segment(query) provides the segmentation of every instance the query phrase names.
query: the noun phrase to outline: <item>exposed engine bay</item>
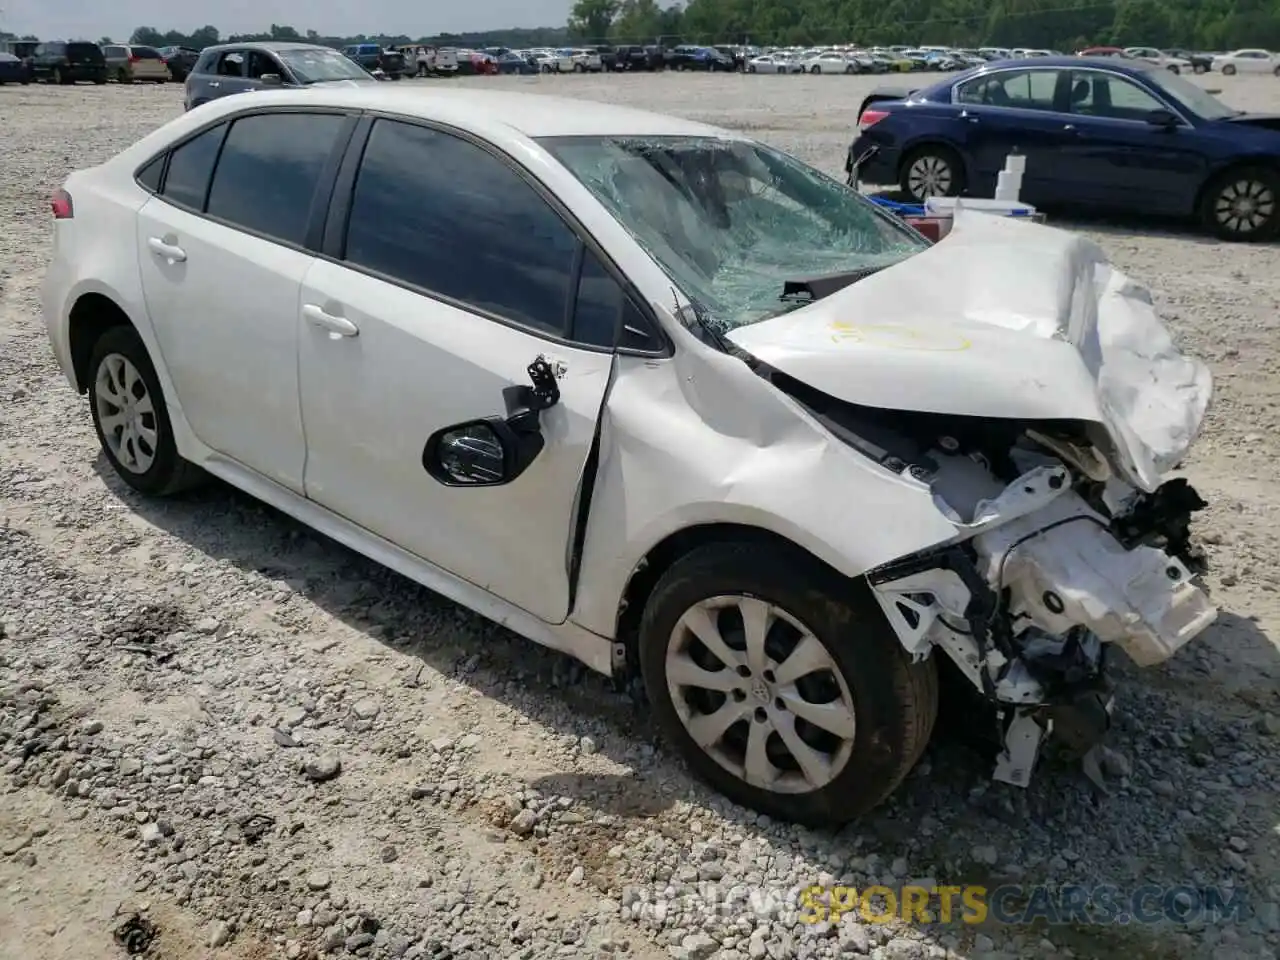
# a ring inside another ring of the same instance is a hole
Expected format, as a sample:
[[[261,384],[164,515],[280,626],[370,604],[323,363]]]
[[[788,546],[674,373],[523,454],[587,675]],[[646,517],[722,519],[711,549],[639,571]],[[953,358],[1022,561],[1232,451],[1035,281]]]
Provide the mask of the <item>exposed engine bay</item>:
[[[802,404],[835,435],[889,471],[930,486],[936,507],[958,526],[954,542],[885,565],[867,574],[875,597],[907,651],[919,659],[942,649],[976,691],[995,708],[1002,744],[993,779],[1021,786],[1028,785],[1043,739],[1051,733],[1084,761],[1085,771],[1103,791],[1097,753],[1109,726],[1112,690],[1105,671],[1109,649],[1118,645],[1138,667],[1163,662],[1213,622],[1218,613],[1196,581],[1205,568],[1204,554],[1190,541],[1191,514],[1207,505],[1183,478],[1168,479],[1150,494],[1132,487],[1114,467],[1106,436],[1090,424],[1068,421],[1027,421],[881,410],[837,400],[775,370],[762,374]]]

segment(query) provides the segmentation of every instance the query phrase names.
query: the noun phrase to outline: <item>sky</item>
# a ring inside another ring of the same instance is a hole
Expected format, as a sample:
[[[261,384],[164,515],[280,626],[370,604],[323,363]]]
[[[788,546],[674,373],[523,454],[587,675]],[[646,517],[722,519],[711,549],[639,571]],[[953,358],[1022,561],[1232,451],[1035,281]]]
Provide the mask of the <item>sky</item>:
[[[202,9],[188,0],[38,0],[0,0],[0,30],[52,40],[78,38],[96,40],[105,36],[124,41],[139,26],[190,31],[209,23],[226,35],[267,31],[271,23],[291,25],[301,32],[311,28],[323,35],[346,36],[361,34],[405,34],[413,37],[513,27],[559,26],[565,23],[573,0],[329,0],[217,0]]]

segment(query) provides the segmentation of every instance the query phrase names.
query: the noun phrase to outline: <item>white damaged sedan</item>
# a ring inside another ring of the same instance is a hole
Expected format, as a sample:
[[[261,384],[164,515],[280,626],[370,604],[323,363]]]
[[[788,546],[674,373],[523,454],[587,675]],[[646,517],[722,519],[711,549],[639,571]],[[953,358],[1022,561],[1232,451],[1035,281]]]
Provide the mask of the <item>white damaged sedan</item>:
[[[742,806],[812,825],[842,823],[887,798],[922,755],[937,716],[940,672],[957,677],[1004,746],[993,776],[1025,786],[1045,735],[1064,735],[1088,760],[1109,726],[1108,652],[1117,649],[1144,667],[1165,660],[1214,621],[1188,524],[1203,501],[1174,471],[1199,431],[1212,392],[1207,368],[1177,351],[1144,290],[1110,266],[1094,243],[1061,230],[961,211],[951,235],[934,246],[839,182],[738,133],[612,106],[524,94],[375,87],[277,92],[218,100],[172,121],[103,165],[73,173],[52,200],[57,240],[43,295],[53,353],[87,404],[107,459],[129,487],[148,495],[174,494],[211,474],[477,612],[622,681],[639,674],[664,734],[700,776]]]

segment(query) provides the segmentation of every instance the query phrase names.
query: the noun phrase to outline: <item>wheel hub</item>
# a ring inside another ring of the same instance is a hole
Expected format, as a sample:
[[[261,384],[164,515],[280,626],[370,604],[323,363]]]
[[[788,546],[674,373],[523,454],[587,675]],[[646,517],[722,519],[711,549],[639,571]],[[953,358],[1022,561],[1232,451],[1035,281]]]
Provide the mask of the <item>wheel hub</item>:
[[[697,603],[680,618],[669,639],[665,663],[667,687],[682,726],[698,748],[739,779],[755,787],[777,793],[806,793],[821,789],[833,781],[848,763],[854,746],[855,720],[852,695],[828,647],[811,631],[781,607],[750,596],[721,595]]]

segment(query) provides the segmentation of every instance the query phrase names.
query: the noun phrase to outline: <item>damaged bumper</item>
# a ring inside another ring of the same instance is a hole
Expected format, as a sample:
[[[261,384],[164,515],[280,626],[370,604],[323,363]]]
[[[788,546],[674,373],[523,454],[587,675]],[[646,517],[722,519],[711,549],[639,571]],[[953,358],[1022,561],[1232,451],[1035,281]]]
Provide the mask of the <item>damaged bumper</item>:
[[[1059,461],[1023,456],[1023,464],[1040,459],[1004,488],[979,463],[958,457],[942,463],[930,480],[939,507],[951,516],[961,534],[956,543],[881,567],[868,577],[877,600],[907,650],[919,658],[939,647],[999,711],[1004,748],[994,778],[1023,786],[1029,781],[1041,740],[1054,731],[1088,761],[1109,726],[1111,693],[1105,670],[1106,651],[1119,646],[1138,667],[1161,663],[1215,622],[1217,610],[1195,580],[1204,566],[1187,533],[1191,513],[1205,504],[1182,479],[1169,481],[1151,493],[1133,493],[1109,511],[1102,494],[1087,500],[1079,476]]]

